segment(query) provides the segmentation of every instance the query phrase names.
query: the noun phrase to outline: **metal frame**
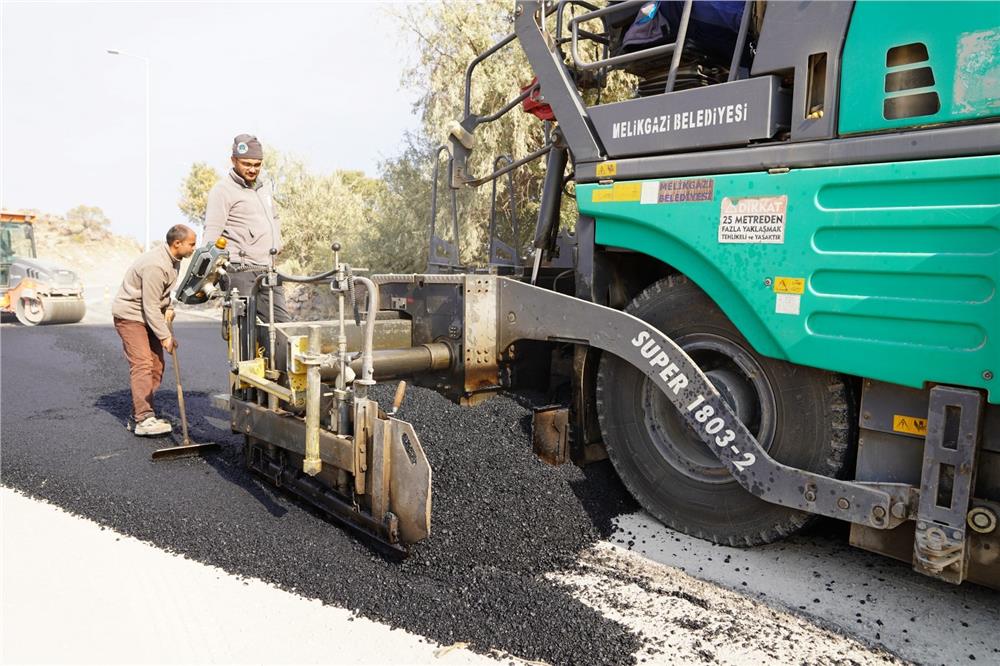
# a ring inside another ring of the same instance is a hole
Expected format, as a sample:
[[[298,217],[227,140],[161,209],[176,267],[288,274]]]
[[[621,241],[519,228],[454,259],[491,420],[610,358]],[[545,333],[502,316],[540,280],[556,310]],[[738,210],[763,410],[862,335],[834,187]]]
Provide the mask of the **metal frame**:
[[[497,282],[498,349],[503,350],[519,340],[536,340],[587,345],[618,356],[642,371],[664,394],[691,427],[746,491],[769,502],[880,529],[889,529],[900,524],[914,513],[917,494],[912,486],[903,484],[863,483],[840,480],[784,465],[772,459],[735,415],[707,377],[676,343],[646,322],[626,313],[503,277],[490,277]]]
[[[517,248],[520,243],[520,231],[516,208],[516,197],[514,189],[513,171],[508,171],[509,204],[512,238],[512,244],[507,244],[500,239],[497,230],[497,194],[499,177],[492,180],[491,203],[488,232],[488,261],[491,266],[503,266],[518,267],[522,266],[520,252]],[[499,170],[501,163],[512,164],[514,160],[510,155],[500,155],[494,162],[494,171]],[[502,256],[503,252],[507,254],[510,258]]]
[[[966,519],[975,482],[976,462],[983,418],[983,395],[978,391],[936,385],[931,391],[921,477],[920,499],[916,520],[913,556],[913,566],[918,572],[957,584],[964,580],[969,560]]]
[[[440,146],[435,153],[435,160],[432,175],[429,249],[428,254],[428,270],[438,269],[438,272],[453,272],[461,269],[459,245],[460,241],[457,205],[457,193],[454,188],[450,188],[450,207],[453,242],[447,241],[437,235],[436,230],[436,223],[438,212],[438,184],[440,177],[440,166],[442,153],[448,155],[447,165],[449,183],[454,177],[454,159],[451,155],[447,146]]]
[[[627,180],[764,171],[774,168],[802,168],[987,155],[1000,153],[1000,135],[996,123],[978,124],[886,134],[857,136],[792,144],[774,143],[753,146],[615,160],[615,180]],[[581,183],[596,182],[608,177],[598,174],[598,163],[576,164],[576,182]]]

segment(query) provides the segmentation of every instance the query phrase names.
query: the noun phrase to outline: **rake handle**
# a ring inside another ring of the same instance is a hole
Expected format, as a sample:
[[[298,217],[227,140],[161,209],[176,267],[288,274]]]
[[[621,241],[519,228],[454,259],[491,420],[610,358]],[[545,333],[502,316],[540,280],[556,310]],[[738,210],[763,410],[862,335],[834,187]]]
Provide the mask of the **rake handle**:
[[[182,426],[182,432],[183,438],[182,445],[186,446],[190,445],[185,405],[182,386],[180,377],[179,364],[176,352],[176,342],[171,322],[167,326],[174,344],[170,352],[172,360],[177,392],[178,403]]]

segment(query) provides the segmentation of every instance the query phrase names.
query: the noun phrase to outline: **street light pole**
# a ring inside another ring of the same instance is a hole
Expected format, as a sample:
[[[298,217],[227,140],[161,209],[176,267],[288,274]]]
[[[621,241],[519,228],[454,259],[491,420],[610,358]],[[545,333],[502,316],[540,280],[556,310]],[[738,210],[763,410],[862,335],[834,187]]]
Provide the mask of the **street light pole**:
[[[120,55],[134,58],[143,61],[145,68],[145,238],[144,248],[147,252],[150,247],[150,232],[151,228],[150,215],[150,61],[148,57],[132,54],[115,49],[106,49],[107,53],[113,55]]]

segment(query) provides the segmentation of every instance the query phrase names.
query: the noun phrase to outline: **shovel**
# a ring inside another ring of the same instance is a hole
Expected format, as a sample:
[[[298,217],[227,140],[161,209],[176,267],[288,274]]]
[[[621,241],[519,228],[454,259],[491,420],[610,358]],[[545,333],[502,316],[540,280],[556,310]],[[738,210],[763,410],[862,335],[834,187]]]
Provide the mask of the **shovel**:
[[[191,442],[188,435],[188,428],[182,386],[179,371],[179,365],[175,347],[170,351],[176,383],[178,403],[182,426],[183,439],[181,444],[157,450],[152,453],[152,460],[183,457],[202,454],[208,451],[218,449],[219,445],[215,443],[209,443],[199,444]],[[173,338],[172,324],[167,326]]]

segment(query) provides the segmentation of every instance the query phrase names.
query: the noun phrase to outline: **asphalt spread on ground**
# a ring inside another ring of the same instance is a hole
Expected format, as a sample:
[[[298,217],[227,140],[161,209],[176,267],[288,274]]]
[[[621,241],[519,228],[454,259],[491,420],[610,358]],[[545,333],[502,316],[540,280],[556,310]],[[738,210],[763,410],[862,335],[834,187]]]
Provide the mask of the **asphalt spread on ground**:
[[[228,431],[225,414],[211,407],[208,395],[226,388],[226,362],[217,324],[184,324],[178,326],[181,368],[192,441],[218,441],[222,449],[206,457],[152,463],[150,453],[171,441],[135,438],[122,427],[130,408],[126,366],[114,328],[77,325],[37,328],[4,327],[2,335],[2,483],[124,533],[240,576],[253,577],[443,643],[463,642],[480,652],[494,651],[555,664],[591,663],[630,664],[644,639],[578,601],[566,587],[545,578],[544,573],[572,567],[576,553],[610,533],[614,516],[637,508],[608,465],[550,467],[536,459],[529,448],[530,409],[509,397],[501,396],[474,408],[461,408],[426,390],[411,387],[399,417],[412,422],[433,468],[433,535],[401,563],[385,559],[363,541],[249,473],[242,464],[242,438]],[[170,360],[157,400],[159,413],[179,422]],[[383,387],[377,397],[386,400],[392,387]]]

